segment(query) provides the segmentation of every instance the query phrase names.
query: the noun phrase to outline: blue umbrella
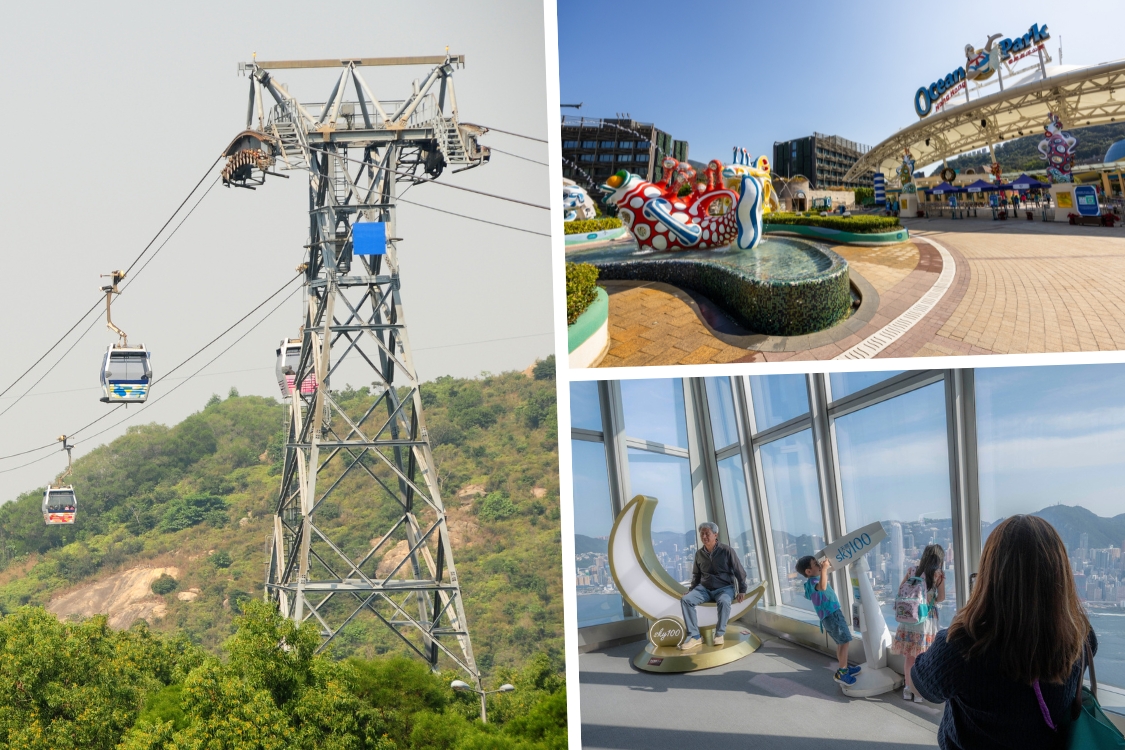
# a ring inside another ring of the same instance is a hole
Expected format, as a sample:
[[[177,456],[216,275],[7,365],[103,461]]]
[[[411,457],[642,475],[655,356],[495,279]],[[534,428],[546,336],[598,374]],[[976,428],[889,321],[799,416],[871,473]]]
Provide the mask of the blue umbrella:
[[[966,192],[970,193],[989,192],[1001,189],[998,185],[980,179],[966,187]]]
[[[1022,173],[1019,177],[1012,181],[1011,188],[1018,190],[1040,189],[1050,186]]]

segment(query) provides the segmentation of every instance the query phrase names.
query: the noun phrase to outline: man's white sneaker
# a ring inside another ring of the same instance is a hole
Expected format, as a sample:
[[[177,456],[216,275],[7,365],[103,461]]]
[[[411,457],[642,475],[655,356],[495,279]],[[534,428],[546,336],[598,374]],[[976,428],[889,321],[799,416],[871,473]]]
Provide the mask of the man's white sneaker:
[[[713,641],[714,645],[723,645],[724,643],[724,637],[722,636],[714,636]]]
[[[689,637],[678,646],[679,650],[690,650],[701,645],[702,641],[699,637]]]
[[[905,687],[903,689],[903,699],[909,701],[913,700],[915,696],[909,688]]]

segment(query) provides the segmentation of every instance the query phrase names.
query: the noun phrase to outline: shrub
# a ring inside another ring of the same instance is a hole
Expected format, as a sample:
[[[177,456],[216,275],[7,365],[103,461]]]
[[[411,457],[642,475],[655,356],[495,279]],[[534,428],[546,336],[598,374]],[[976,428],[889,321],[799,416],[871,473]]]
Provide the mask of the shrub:
[[[167,574],[163,574],[151,583],[151,590],[158,595],[165,595],[171,593],[178,587],[178,583],[175,578]]]
[[[621,227],[622,223],[620,219],[613,217],[605,217],[605,218],[564,222],[564,233],[568,235],[573,234],[583,234],[614,229]]]
[[[566,267],[567,318],[568,325],[573,324],[578,318],[593,302],[596,298],[596,283],[599,273],[598,269],[593,265],[585,263],[575,263],[567,262]]]
[[[767,215],[764,220],[766,224],[779,225],[799,225],[814,226],[855,233],[877,233],[894,231],[902,227],[897,217],[891,217],[863,215],[850,217],[830,216],[826,217],[774,212]]]
[[[222,569],[229,568],[234,561],[228,551],[219,551],[210,556],[210,560],[211,564],[218,568]]]
[[[481,518],[487,521],[494,521],[506,519],[516,514],[518,510],[507,495],[501,492],[492,492],[483,498],[478,505],[478,513]]]
[[[869,205],[874,203],[874,188],[862,187],[854,189],[855,202],[860,205]]]
[[[533,369],[533,378],[536,380],[554,380],[556,375],[555,366],[555,355],[551,354],[546,359],[537,361]]]
[[[186,497],[175,499],[168,503],[160,526],[161,531],[168,532],[179,531],[196,525],[206,520],[214,526],[223,526],[227,520],[226,511],[226,502],[220,497],[204,493],[197,493]]]

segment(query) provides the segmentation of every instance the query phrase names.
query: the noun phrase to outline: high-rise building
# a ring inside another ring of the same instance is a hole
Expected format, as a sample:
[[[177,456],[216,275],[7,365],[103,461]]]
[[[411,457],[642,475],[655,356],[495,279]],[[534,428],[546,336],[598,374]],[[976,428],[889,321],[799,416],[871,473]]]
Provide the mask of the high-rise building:
[[[626,118],[603,119],[565,116],[562,121],[563,176],[587,188],[601,184],[613,174],[623,168],[650,181],[657,181],[663,178],[662,160],[666,156],[671,156],[682,162],[688,161],[688,141],[677,140],[651,123],[645,123]]]
[[[772,170],[781,177],[790,178],[801,174],[808,179],[812,188],[819,190],[837,188],[871,187],[874,179],[873,172],[867,172],[857,180],[845,182],[843,178],[855,162],[871,148],[834,135],[830,136],[814,132],[813,135],[788,141],[774,143]]]
[[[889,581],[893,582],[901,580],[905,573],[904,564],[905,559],[904,550],[904,541],[902,525],[900,522],[892,521],[889,535],[891,550],[891,562],[888,571]]]
[[[1079,539],[1079,546],[1080,550],[1086,550],[1089,548],[1088,539],[1088,533],[1081,533]]]

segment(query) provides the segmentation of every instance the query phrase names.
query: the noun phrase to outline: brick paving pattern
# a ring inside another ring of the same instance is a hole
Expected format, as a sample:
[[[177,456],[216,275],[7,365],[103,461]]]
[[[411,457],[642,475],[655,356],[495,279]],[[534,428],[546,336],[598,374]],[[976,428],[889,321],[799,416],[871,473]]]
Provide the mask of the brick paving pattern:
[[[1125,232],[1122,228],[1082,227],[1040,222],[920,220],[907,223],[915,236],[929,236],[948,250],[957,265],[953,285],[934,309],[901,338],[881,352],[878,357],[942,356],[963,354],[1028,353],[1125,349]],[[879,308],[871,320],[834,342],[801,351],[756,351],[731,345],[713,336],[686,295],[661,288],[605,284],[610,294],[610,351],[600,366],[619,366],[826,359],[837,356],[897,318],[930,288],[942,270],[942,258],[927,242],[911,242],[886,248],[834,247],[879,293]]]

